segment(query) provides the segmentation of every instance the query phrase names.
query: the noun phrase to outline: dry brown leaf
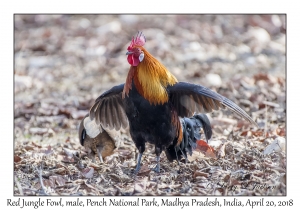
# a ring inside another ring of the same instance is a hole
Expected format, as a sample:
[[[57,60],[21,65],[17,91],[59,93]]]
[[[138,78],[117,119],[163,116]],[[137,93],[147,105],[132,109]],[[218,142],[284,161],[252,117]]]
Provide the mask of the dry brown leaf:
[[[138,173],[140,175],[145,175],[149,174],[151,170],[149,169],[148,164],[143,164],[145,165],[142,165]]]
[[[198,176],[202,176],[207,177],[209,176],[209,174],[201,171],[195,171],[193,175],[194,178]]]
[[[55,185],[55,180],[53,179],[44,179],[43,182],[45,187],[49,187],[53,188],[57,187]]]
[[[132,151],[128,150],[118,149],[117,151],[120,156],[127,157],[131,155],[132,153]]]
[[[280,136],[286,136],[286,129],[284,128],[277,128],[276,130],[276,134]]]
[[[94,172],[94,168],[90,167],[86,168],[82,170],[82,174],[85,178],[89,178],[88,179],[93,177]]]
[[[63,156],[63,159],[60,161],[67,163],[77,163],[77,160],[74,159],[74,157]]]
[[[267,74],[261,73],[259,73],[253,76],[255,80],[255,83],[260,80],[266,81],[270,81],[269,76]]]
[[[114,181],[119,182],[121,181],[121,177],[119,175],[115,174],[110,174],[108,175],[110,179]]]
[[[62,186],[65,185],[66,181],[63,177],[59,175],[54,175],[56,176],[50,176],[49,179],[54,181],[54,184],[55,182],[58,186]]]
[[[34,147],[43,148],[41,146],[36,144],[37,143],[31,142],[31,143]]]
[[[27,145],[24,147],[27,151],[33,150],[35,148],[33,146]]]
[[[214,147],[209,146],[204,140],[198,140],[197,142],[197,146],[195,150],[197,151],[197,150],[202,152],[204,153],[206,157],[215,158],[216,158],[215,152],[213,148]]]
[[[255,137],[259,137],[264,135],[264,130],[262,129],[260,129],[256,131],[252,131],[252,133]]]
[[[95,163],[91,162],[90,162],[88,166],[93,168],[97,170],[100,169],[100,166]]]
[[[63,167],[55,169],[54,168],[53,172],[59,174],[63,175],[64,174],[66,173],[66,169]]]
[[[21,161],[22,160],[19,156],[15,155],[14,156],[14,162],[16,163]]]

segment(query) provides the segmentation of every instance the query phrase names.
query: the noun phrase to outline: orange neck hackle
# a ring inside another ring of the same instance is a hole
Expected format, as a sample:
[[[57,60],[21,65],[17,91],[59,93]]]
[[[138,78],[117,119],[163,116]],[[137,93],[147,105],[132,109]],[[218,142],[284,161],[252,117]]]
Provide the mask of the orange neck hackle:
[[[132,78],[139,93],[152,104],[156,105],[157,104],[164,104],[169,100],[167,91],[166,90],[167,86],[176,84],[178,82],[175,76],[171,74],[163,64],[162,64],[147,51],[142,47],[139,48],[144,52],[144,57],[143,61],[139,63],[139,65],[135,67],[132,65],[128,74],[126,82],[123,93],[123,97],[128,94],[131,88]]]

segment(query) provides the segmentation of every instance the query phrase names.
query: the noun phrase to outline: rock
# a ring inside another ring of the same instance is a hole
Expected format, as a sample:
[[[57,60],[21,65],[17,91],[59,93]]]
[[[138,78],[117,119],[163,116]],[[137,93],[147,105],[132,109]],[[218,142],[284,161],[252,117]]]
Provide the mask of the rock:
[[[97,33],[100,35],[106,34],[108,32],[112,32],[116,34],[120,32],[122,27],[121,26],[120,22],[116,21],[111,21],[113,22],[108,23],[97,28]]]
[[[80,27],[84,28],[82,29],[87,29],[90,25],[91,24],[89,20],[85,18],[84,18],[82,19],[81,19],[79,23]]]
[[[138,21],[138,17],[135,15],[119,15],[120,21],[127,24],[134,24]]]
[[[15,75],[14,80],[15,78],[15,91],[16,93],[32,87],[32,82],[33,84],[32,78],[29,76],[23,76]]]
[[[48,128],[43,128],[33,127],[29,129],[29,132],[32,134],[42,135],[48,132]]]
[[[267,43],[271,40],[270,37],[269,33],[265,30],[265,29],[257,27],[254,27],[249,30],[250,37],[251,36],[255,39],[260,43],[265,44],[263,43]]]
[[[218,74],[210,73],[206,75],[206,79],[211,86],[220,87],[222,85],[222,81],[220,76]]]
[[[36,57],[31,57],[29,61],[29,67],[32,67],[30,68],[34,67],[39,68],[47,66],[52,66],[52,62],[49,58],[49,56],[34,56]]]

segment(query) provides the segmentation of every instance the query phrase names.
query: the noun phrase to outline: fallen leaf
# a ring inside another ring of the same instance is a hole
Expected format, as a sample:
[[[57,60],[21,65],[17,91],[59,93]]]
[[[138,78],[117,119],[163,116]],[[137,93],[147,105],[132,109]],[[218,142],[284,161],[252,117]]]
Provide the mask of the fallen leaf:
[[[286,132],[285,128],[277,128],[276,131],[277,135],[282,136],[286,136]]]
[[[41,146],[36,144],[37,143],[31,142],[32,145],[39,148],[43,148]]]
[[[14,162],[20,162],[22,160],[19,156],[15,155],[14,156]]]
[[[207,177],[209,176],[209,174],[201,171],[195,171],[193,175],[194,178],[198,176],[202,176]]]
[[[148,178],[146,177],[142,179],[143,180],[137,181],[135,182],[134,187],[134,191],[137,193],[141,193],[145,191],[146,190],[147,182]]]
[[[260,129],[256,131],[252,131],[253,136],[257,137],[262,136],[263,136],[265,132],[263,131],[265,130]]]
[[[87,168],[86,168],[81,171],[83,176],[86,178],[92,178],[94,173],[94,168],[90,167],[89,167]]]
[[[55,169],[52,171],[57,174],[62,174],[62,175],[66,173],[66,169],[63,167]]]
[[[65,148],[64,146],[63,149],[65,153],[68,157],[73,157],[74,154],[76,156],[78,153],[78,151]]]
[[[255,83],[260,80],[266,81],[270,81],[269,76],[267,74],[261,73],[259,73],[253,76],[254,80],[255,78]]]
[[[44,186],[47,187],[55,188],[55,183],[54,179],[44,179],[43,182]]]
[[[63,159],[60,161],[67,163],[78,163],[76,162],[78,161],[73,158],[75,157],[63,156]]]
[[[53,153],[53,151],[50,145],[46,148],[41,148],[40,151],[41,152],[47,155],[49,155]]]
[[[54,175],[56,176],[50,176],[49,179],[54,181],[54,184],[55,182],[58,186],[62,186],[65,185],[66,181],[63,177],[59,175]]]
[[[226,153],[225,152],[225,148],[228,143],[229,142],[227,142],[223,144],[220,148],[218,152],[219,156],[221,157],[225,157]]]
[[[24,147],[27,151],[33,150],[35,148],[33,146],[27,145]]]
[[[276,152],[281,152],[281,151],[285,152],[285,149],[286,139],[282,137],[277,137],[271,144],[266,147],[263,153],[265,155],[271,154],[274,150]]]
[[[48,128],[43,128],[33,127],[29,129],[29,132],[32,134],[38,135],[42,135],[48,132]]]
[[[100,167],[99,165],[92,162],[90,162],[88,166],[93,168],[97,170],[101,168]]]
[[[127,157],[131,155],[132,153],[132,151],[128,150],[118,149],[117,151],[120,156]]]
[[[144,175],[149,174],[151,170],[149,168],[147,164],[143,164],[145,165],[142,165],[138,173],[140,175]]]
[[[209,146],[206,142],[202,140],[198,140],[197,143],[196,151],[197,150],[202,152],[206,155],[205,156],[212,158],[216,158],[215,152],[213,148],[214,147]]]

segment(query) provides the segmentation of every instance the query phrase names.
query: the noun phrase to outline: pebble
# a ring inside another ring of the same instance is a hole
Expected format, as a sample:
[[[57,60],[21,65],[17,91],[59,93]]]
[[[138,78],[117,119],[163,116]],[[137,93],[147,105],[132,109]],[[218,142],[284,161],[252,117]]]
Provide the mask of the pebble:
[[[210,73],[206,75],[206,79],[211,86],[220,87],[222,85],[222,81],[220,76],[218,74]]]

